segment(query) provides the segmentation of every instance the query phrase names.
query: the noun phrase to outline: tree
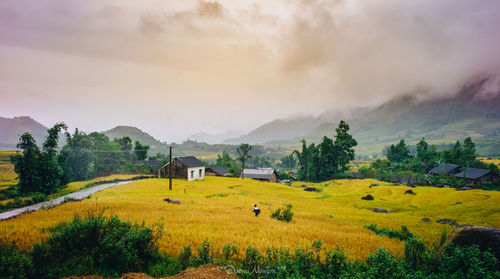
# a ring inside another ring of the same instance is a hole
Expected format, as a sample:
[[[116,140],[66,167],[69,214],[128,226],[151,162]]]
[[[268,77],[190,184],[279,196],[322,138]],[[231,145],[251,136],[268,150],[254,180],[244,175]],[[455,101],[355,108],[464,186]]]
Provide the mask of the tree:
[[[95,157],[92,151],[92,138],[88,135],[79,131],[80,130],[76,129],[73,135],[67,132],[66,133],[66,138],[67,144],[62,149],[58,156],[59,163],[63,169],[65,182],[87,180],[92,176]]]
[[[425,172],[436,166],[438,164],[439,156],[438,152],[436,150],[435,146],[429,146],[423,137],[416,145],[416,152],[417,152],[414,165],[418,165],[417,171],[423,171]]]
[[[350,128],[348,124],[345,121],[341,120],[336,131],[337,132],[335,141],[335,145],[337,149],[338,155],[338,163],[340,171],[343,172],[348,169],[348,165],[350,161],[354,160],[355,152],[353,147],[357,146],[357,141],[348,133]]]
[[[387,153],[386,156],[389,161],[396,163],[402,163],[404,162],[411,157],[408,145],[407,146],[404,140],[405,139],[401,139],[399,143],[395,145],[393,143],[391,146],[386,149]]]
[[[340,149],[339,146],[335,145],[332,139],[325,136],[322,142],[318,145],[319,153],[319,165],[314,167],[316,167],[319,169],[319,175],[318,180],[325,180],[331,178],[336,173],[341,172],[340,159],[339,153]]]
[[[124,153],[121,149],[120,145],[116,142],[110,142],[108,137],[101,133],[97,132],[93,132],[89,135],[92,141],[92,150],[94,154],[95,159],[94,164],[93,176],[98,176],[103,174],[117,172],[126,169],[133,169],[133,165],[131,161]]]
[[[11,157],[11,161],[14,165],[14,168],[19,177],[19,191],[24,194],[38,192],[49,194],[55,192],[64,182],[63,170],[59,164],[57,157],[57,150],[59,135],[62,129],[67,129],[66,125],[62,123],[58,123],[48,130],[48,134],[47,138],[43,144],[43,151],[40,151],[35,141],[30,133],[26,133],[21,136],[18,148],[23,150],[22,154],[16,154]]]
[[[147,156],[150,146],[148,145],[142,145],[139,141],[135,141],[134,152],[138,160],[144,160],[148,157]]]
[[[475,144],[470,137],[467,137],[464,141],[461,157],[460,161],[461,165],[467,167],[473,163],[475,161],[476,157],[476,153]]]
[[[118,139],[116,138],[113,140],[118,143],[120,146],[122,151],[129,153],[132,149],[132,141],[130,137],[126,136],[124,137]]]
[[[300,152],[296,150],[293,153],[297,156],[299,168],[298,175],[301,180],[310,181],[317,181],[317,166],[319,161],[318,156],[319,158],[319,151],[314,143],[308,146],[306,142],[303,138],[301,141],[302,145],[302,149]]]
[[[290,154],[290,155],[282,157],[281,160],[281,162],[284,168],[291,169],[295,168],[297,161],[294,155],[295,154]]]
[[[237,149],[238,156],[240,157],[236,158],[241,162],[242,166],[242,170],[241,174],[243,180],[244,176],[243,169],[244,171],[246,161],[251,157],[249,154],[250,150],[252,150],[252,146],[248,144],[240,144]]]
[[[43,144],[43,152],[41,157],[41,161],[39,165],[41,169],[40,172],[41,182],[43,189],[42,193],[49,194],[55,192],[58,188],[64,184],[64,173],[62,167],[61,167],[57,158],[58,151],[57,151],[59,136],[62,129],[66,130],[67,126],[63,123],[58,123],[48,130],[48,134],[47,138]]]
[[[230,156],[229,153],[224,150],[221,157],[218,153],[216,161],[215,166],[225,166],[229,168],[229,173],[234,177],[239,175],[239,172],[235,162]]]
[[[18,174],[19,180],[18,186],[21,193],[25,194],[33,192],[41,192],[41,182],[39,174],[39,167],[41,152],[34,139],[31,134],[27,132],[20,137],[20,141],[17,145],[18,148],[22,150],[22,154],[18,154],[11,155],[10,160],[13,163],[15,172]]]

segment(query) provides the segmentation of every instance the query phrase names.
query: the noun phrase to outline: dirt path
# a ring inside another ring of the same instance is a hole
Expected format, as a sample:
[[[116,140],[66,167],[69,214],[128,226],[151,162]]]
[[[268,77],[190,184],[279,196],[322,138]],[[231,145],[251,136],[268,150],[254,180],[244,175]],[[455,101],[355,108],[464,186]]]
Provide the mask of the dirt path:
[[[189,268],[176,275],[162,278],[163,279],[189,279],[193,278],[206,279],[234,279],[239,278],[233,274],[229,274],[223,271],[216,267],[210,266],[206,266],[208,267]],[[130,273],[122,275],[121,279],[155,279],[142,273]],[[100,276],[84,276],[82,277],[69,277],[65,279],[105,279]]]
[[[124,181],[120,182],[103,184],[97,186],[85,189],[65,195],[55,199],[32,205],[7,211],[0,214],[0,220],[3,220],[15,217],[24,213],[40,210],[42,208],[49,208],[58,205],[62,203],[67,199],[80,200],[84,199],[92,194],[111,187],[127,184],[133,181]]]

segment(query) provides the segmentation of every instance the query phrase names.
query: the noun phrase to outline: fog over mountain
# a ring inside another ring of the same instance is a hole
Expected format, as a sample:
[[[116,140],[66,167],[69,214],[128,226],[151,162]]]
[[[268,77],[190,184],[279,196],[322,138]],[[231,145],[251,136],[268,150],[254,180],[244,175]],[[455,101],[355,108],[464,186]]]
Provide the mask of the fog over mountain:
[[[479,77],[489,77],[489,85],[484,87],[484,95],[495,94],[500,86],[500,39],[497,28],[500,24],[500,2],[495,0],[473,1],[464,0],[424,1],[322,1],[318,0],[238,1],[178,1],[92,0],[80,2],[69,1],[3,0],[0,5],[0,110],[3,117],[29,115],[47,127],[61,120],[83,130],[104,130],[121,125],[141,127],[160,141],[178,142],[195,133],[217,134],[233,130],[248,131],[273,120],[298,115],[317,117],[326,111],[379,105],[397,96],[418,93],[418,98],[428,99],[455,94],[466,83]]]

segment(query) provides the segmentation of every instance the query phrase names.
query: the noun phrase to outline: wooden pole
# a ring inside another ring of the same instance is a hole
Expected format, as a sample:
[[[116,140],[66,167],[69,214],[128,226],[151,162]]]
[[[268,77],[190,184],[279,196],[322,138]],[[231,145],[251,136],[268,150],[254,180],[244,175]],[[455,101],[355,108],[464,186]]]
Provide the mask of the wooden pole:
[[[172,146],[170,146],[170,150],[169,165],[169,190],[172,190]]]

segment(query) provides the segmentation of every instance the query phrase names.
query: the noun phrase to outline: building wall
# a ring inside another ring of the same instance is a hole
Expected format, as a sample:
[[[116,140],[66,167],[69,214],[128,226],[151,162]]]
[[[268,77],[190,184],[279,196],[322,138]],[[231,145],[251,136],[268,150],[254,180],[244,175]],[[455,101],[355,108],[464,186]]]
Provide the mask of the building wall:
[[[205,178],[205,167],[194,167],[190,168],[187,168],[187,179],[188,181],[199,180],[204,180]]]
[[[183,165],[176,157],[172,162],[172,170],[173,174],[172,176],[173,178],[182,179],[188,179],[187,172],[188,168]],[[169,164],[166,164],[166,165],[159,169],[159,177],[162,178],[170,178],[170,173],[169,175],[170,168]]]

